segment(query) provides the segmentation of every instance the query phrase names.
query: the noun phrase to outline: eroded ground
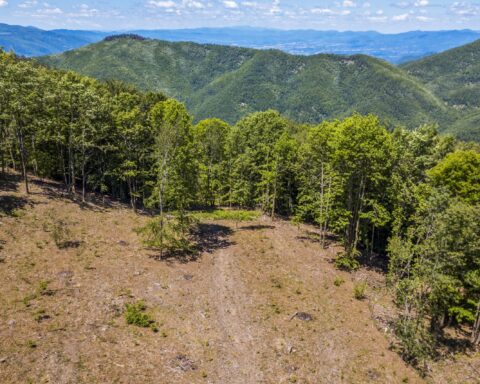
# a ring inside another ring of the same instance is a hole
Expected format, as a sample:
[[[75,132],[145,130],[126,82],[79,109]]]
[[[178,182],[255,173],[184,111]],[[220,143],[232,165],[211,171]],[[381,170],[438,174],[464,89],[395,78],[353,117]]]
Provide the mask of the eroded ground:
[[[426,383],[392,351],[383,330],[372,320],[372,299],[381,296],[380,288],[369,287],[368,300],[358,301],[353,296],[354,283],[366,276],[381,279],[372,272],[363,271],[353,275],[336,270],[331,262],[338,249],[334,246],[323,250],[308,227],[298,228],[286,222],[266,219],[240,224],[229,222],[204,223],[206,250],[197,260],[158,260],[155,253],[143,247],[134,229],[142,225],[149,217],[133,213],[124,206],[100,203],[82,205],[65,198],[55,184],[37,181],[30,196],[25,196],[19,183],[13,179],[0,185],[0,383],[322,383]],[[475,371],[480,365],[479,358],[474,356],[453,365],[441,366],[428,381],[478,383]],[[158,332],[125,324],[124,304],[143,299],[158,324]],[[296,312],[305,312],[313,318],[306,321]]]

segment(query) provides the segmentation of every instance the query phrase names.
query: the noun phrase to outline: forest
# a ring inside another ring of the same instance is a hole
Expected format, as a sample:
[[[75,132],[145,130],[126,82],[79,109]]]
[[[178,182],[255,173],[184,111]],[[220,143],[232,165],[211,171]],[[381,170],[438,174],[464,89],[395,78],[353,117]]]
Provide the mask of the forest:
[[[389,129],[374,115],[354,114],[342,120],[325,121],[316,125],[297,124],[272,110],[250,114],[232,126],[216,118],[201,121],[196,124],[184,105],[159,93],[145,93],[117,81],[100,82],[71,72],[56,71],[2,52],[0,56],[0,157],[2,176],[11,168],[21,173],[28,194],[29,174],[61,181],[72,196],[84,200],[93,192],[129,202],[132,210],[148,209],[156,214],[140,232],[147,243],[163,252],[194,252],[195,212],[223,207],[234,209],[256,209],[271,217],[315,224],[321,230],[323,243],[334,235],[345,249],[335,260],[339,269],[354,270],[376,258],[384,258],[389,262],[386,272],[399,312],[395,325],[396,334],[402,345],[401,353],[405,360],[420,368],[425,360],[435,355],[446,327],[455,326],[467,330],[471,345],[480,345],[480,160],[480,146],[439,134],[435,125],[425,125],[411,131],[401,128]]]

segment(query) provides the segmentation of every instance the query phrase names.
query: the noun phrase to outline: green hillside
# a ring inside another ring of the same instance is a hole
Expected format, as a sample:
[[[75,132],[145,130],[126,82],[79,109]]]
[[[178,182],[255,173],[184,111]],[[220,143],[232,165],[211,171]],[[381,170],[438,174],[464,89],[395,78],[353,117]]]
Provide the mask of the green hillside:
[[[434,92],[446,102],[457,109],[474,108],[480,108],[480,39],[476,42],[416,61],[403,65],[402,68],[423,82]]]
[[[197,120],[209,117],[218,117],[232,123],[250,112],[274,108],[293,119],[304,122],[317,122],[327,118],[343,117],[355,111],[363,113],[375,113],[387,121],[412,127],[433,120],[444,122],[450,119],[444,103],[418,81],[401,70],[380,60],[360,55],[351,57],[332,55],[296,56],[273,50],[259,50],[222,46],[187,43],[172,43],[156,40],[138,41],[131,39],[115,39],[111,41],[105,41],[58,55],[40,58],[43,63],[62,69],[69,69],[101,79],[118,79],[135,85],[144,90],[160,91],[185,102]]]

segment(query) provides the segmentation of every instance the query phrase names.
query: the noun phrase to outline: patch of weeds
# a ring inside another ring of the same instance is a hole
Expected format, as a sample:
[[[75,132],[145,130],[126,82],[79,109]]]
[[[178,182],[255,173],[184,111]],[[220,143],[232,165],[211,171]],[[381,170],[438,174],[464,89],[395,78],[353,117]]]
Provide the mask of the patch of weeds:
[[[37,298],[37,295],[35,294],[31,294],[26,296],[22,299],[23,304],[27,307],[30,307],[31,303],[29,302]]]
[[[38,309],[34,314],[34,319],[39,323],[45,320],[51,319],[50,318],[50,317],[46,312],[44,309]]]
[[[37,343],[33,340],[28,340],[26,344],[27,346],[28,347],[33,349],[37,348]]]
[[[147,307],[143,301],[139,301],[132,304],[126,304],[126,308],[125,317],[128,324],[134,325],[140,327],[147,328],[151,328],[154,332],[158,332],[158,327],[156,322],[146,311]]]
[[[26,214],[27,213],[23,210],[18,208],[16,209],[15,209],[11,212],[11,216],[17,218],[21,218],[25,216]]]
[[[279,307],[276,303],[272,303],[271,305],[270,303],[270,306],[275,314],[280,314],[281,312],[281,311]]]
[[[334,281],[334,285],[338,287],[339,287],[345,283],[345,280],[344,279],[340,277],[336,277]]]
[[[271,279],[272,285],[272,287],[279,289],[283,288],[281,283],[278,279],[274,278]]]
[[[216,209],[211,211],[201,211],[193,213],[193,216],[200,220],[221,220],[244,221],[252,221],[259,218],[262,214],[258,211],[238,210],[228,210]]]
[[[48,287],[48,286],[50,282],[48,281],[40,281],[37,291],[39,295],[44,296],[53,296],[55,293],[56,292]]]
[[[362,300],[366,298],[367,282],[366,284],[365,280],[354,285],[354,295],[355,299],[360,300]]]

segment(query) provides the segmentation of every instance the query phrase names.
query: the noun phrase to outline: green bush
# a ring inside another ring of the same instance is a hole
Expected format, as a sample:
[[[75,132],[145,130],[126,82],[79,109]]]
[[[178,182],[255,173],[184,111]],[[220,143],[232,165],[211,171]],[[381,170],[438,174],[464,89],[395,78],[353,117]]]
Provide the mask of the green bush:
[[[338,287],[342,285],[345,281],[340,277],[336,277],[334,281],[334,285]]]
[[[349,272],[354,271],[360,268],[360,266],[359,262],[355,258],[345,255],[340,255],[335,261],[335,265],[338,269],[342,270],[349,271]]]
[[[155,332],[159,330],[157,327],[156,322],[146,311],[147,307],[143,301],[139,301],[132,304],[126,304],[126,308],[125,317],[128,324],[135,325],[139,327],[148,328],[152,328]]]
[[[399,351],[404,360],[421,370],[424,369],[426,361],[433,356],[435,343],[433,337],[423,324],[418,322],[418,319],[404,317],[400,317],[395,324],[395,333],[400,342]]]
[[[363,281],[356,284],[355,283],[354,290],[354,295],[355,299],[360,300],[361,300],[365,299],[366,295],[367,286],[368,286],[366,282],[364,281]]]

